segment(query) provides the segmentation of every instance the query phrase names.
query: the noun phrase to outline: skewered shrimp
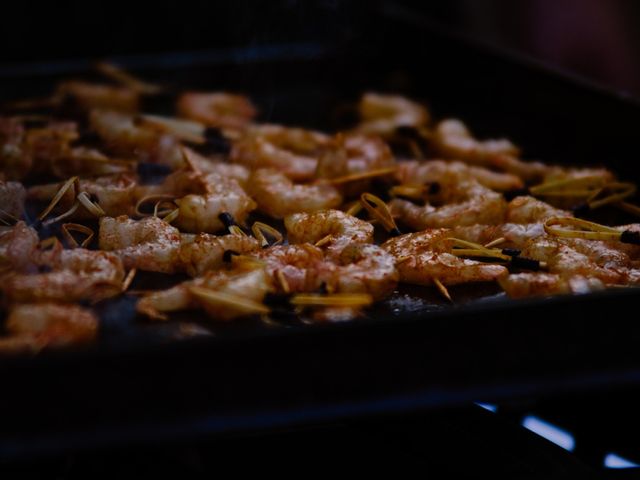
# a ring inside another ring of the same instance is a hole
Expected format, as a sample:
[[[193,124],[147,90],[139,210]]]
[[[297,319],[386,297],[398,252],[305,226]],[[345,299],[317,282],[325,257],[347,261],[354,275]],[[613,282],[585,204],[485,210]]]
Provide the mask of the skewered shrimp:
[[[396,198],[390,202],[391,213],[413,229],[418,230],[436,227],[450,227],[458,225],[489,224],[497,224],[503,221],[507,205],[503,196],[483,186],[474,180],[459,181],[456,175],[447,175],[440,178],[438,193],[433,196],[433,200],[443,205],[438,207],[428,203],[424,206],[420,206],[404,199]]]
[[[79,138],[76,122],[51,122],[42,127],[26,129],[22,121],[16,118],[0,118],[0,165],[5,176],[10,180],[20,180],[30,173],[41,174],[55,173],[53,166],[70,158],[72,152],[71,143]]]
[[[290,214],[298,212],[310,212],[334,208],[342,204],[342,196],[335,187],[325,184],[295,184],[282,173],[273,170],[257,169],[251,176],[249,184],[249,192],[256,202],[259,210],[275,218],[283,218]]]
[[[404,235],[387,240],[381,247],[394,256],[401,281],[421,285],[433,285],[435,279],[446,285],[452,285],[471,282],[487,282],[499,279],[507,275],[509,271],[502,265],[490,265],[470,260],[460,258],[450,253],[452,244],[450,239],[451,231],[447,229],[432,229]]]
[[[212,173],[207,175],[207,192],[203,194],[190,194],[174,201],[179,206],[179,213],[175,223],[180,229],[189,232],[214,232],[222,230],[225,226],[219,218],[220,214],[224,212],[230,213],[238,223],[243,223],[250,211],[256,209],[256,204],[235,180],[226,178]]]
[[[319,159],[316,174],[321,178],[332,178],[345,176],[351,174],[357,174],[395,166],[395,160],[387,144],[379,138],[355,134],[338,134],[331,141],[325,149]]]
[[[603,290],[605,286],[600,279],[579,275],[565,276],[557,274],[543,273],[538,272],[534,273],[526,273],[512,274],[499,280],[500,285],[510,298],[522,298],[534,296],[545,296],[563,294],[583,294],[596,291]]]
[[[578,239],[563,239],[549,236],[545,233],[542,223],[508,224],[494,226],[479,225],[452,229],[452,236],[477,243],[486,244],[498,238],[503,239],[501,246],[520,250],[522,256],[545,263],[549,272],[564,275],[579,275],[591,278],[597,278],[606,284],[637,283],[639,273],[626,253],[607,242]]]
[[[213,172],[205,174],[200,172],[184,170],[179,170],[166,177],[162,184],[138,188],[138,197],[162,194],[174,196],[179,212],[175,224],[182,230],[188,232],[214,232],[222,230],[225,226],[219,218],[220,213],[227,212],[239,223],[243,223],[249,213],[256,208],[256,204],[247,194],[237,181]]]
[[[177,261],[181,238],[180,233],[176,228],[156,217],[148,217],[138,221],[133,220],[124,215],[114,218],[106,216],[100,219],[99,236],[99,246],[101,250],[111,251],[119,257],[127,269],[137,268],[141,270],[168,273],[174,273],[180,270]]]
[[[546,236],[532,239],[522,246],[521,255],[539,261],[546,262],[548,272],[566,275],[581,275],[588,277],[597,278],[606,284],[625,284],[632,283],[636,273],[631,269],[624,268],[624,263],[629,264],[620,253],[601,244],[599,248],[584,242],[567,242],[563,240]]]
[[[280,246],[272,246],[253,255],[265,262],[265,268],[280,293],[316,292],[323,288],[332,293],[368,293],[376,299],[382,298],[393,290],[397,286],[398,277],[393,258],[378,246],[370,244],[348,244],[337,253],[326,258],[322,250],[308,243],[298,245]]]
[[[189,165],[185,165],[193,170],[204,174],[211,173],[215,173],[223,177],[236,180],[243,188],[247,185],[251,173],[248,168],[240,164],[228,163],[221,158],[212,158],[203,156],[188,148],[183,147],[183,150],[188,157]]]
[[[429,113],[424,106],[397,95],[386,95],[370,92],[363,95],[358,106],[361,121],[357,128],[359,132],[369,135],[379,135],[386,138],[393,137],[399,127],[411,127],[417,129],[425,128],[430,119]]]
[[[212,319],[226,321],[239,317],[259,313],[266,313],[268,310],[262,303],[266,294],[271,288],[269,279],[263,268],[254,268],[247,270],[242,269],[228,271],[222,270],[208,273],[204,276],[190,281],[184,282],[167,290],[152,293],[142,298],[137,305],[137,311],[152,318],[162,320],[167,318],[166,313],[188,309],[203,308]]]
[[[91,127],[100,137],[108,149],[115,154],[127,157],[132,156],[143,162],[158,163],[174,168],[181,168],[185,164],[178,140],[173,136],[165,133],[161,130],[154,128],[147,124],[137,124],[133,116],[118,112],[101,110],[93,110],[89,118]]]
[[[341,251],[347,244],[356,243],[373,243],[373,226],[368,222],[364,221],[338,210],[326,210],[312,213],[297,213],[285,217],[284,222],[290,243],[308,243],[315,244],[320,241],[329,244],[329,252]]]
[[[208,93],[186,92],[179,96],[177,103],[178,116],[201,122],[210,127],[236,129],[242,129],[252,122],[257,113],[256,109],[247,97],[228,93]]]
[[[178,254],[178,260],[180,267],[188,274],[195,277],[201,275],[210,270],[220,268],[225,260],[225,252],[232,252],[235,254],[247,254],[251,252],[256,251],[260,248],[258,241],[253,237],[231,234],[220,236],[216,236],[207,234],[189,235],[183,234],[181,238],[181,242]]]
[[[517,158],[520,153],[519,149],[509,141],[505,139],[480,141],[475,138],[462,121],[454,119],[447,119],[438,123],[433,136],[433,145],[439,154],[446,158],[456,159],[469,163],[498,169],[518,176],[524,180],[532,180],[541,179],[548,170],[547,166],[539,162],[525,162]]]
[[[128,174],[113,175],[98,177],[94,179],[79,179],[77,189],[73,186],[65,192],[58,205],[61,210],[69,210],[76,198],[78,193],[85,192],[92,196],[106,215],[116,216],[122,214],[131,215],[135,212],[137,179],[134,175]],[[40,201],[50,201],[58,192],[64,183],[53,183],[55,184],[38,185],[29,188],[28,193],[29,198]],[[95,217],[82,206],[73,213],[73,218],[85,219]]]
[[[10,180],[23,178],[30,171],[32,164],[32,158],[24,153],[24,148],[23,144],[25,135],[25,129],[23,123],[17,119],[6,117],[0,117],[0,165],[3,175]]]
[[[296,181],[310,180],[314,178],[317,165],[317,156],[323,147],[327,145],[330,139],[327,135],[314,131],[295,128],[288,128],[277,125],[259,125],[251,128],[238,140],[233,145],[230,157],[233,162],[243,164],[251,169],[272,168],[281,172],[289,178]]]
[[[514,248],[520,248],[526,241],[546,235],[543,224],[546,219],[554,216],[559,217],[572,216],[571,212],[556,208],[544,202],[529,196],[521,196],[514,199],[508,203],[504,218],[495,225],[478,224],[466,226],[462,225],[453,227],[453,236],[483,245],[488,244],[497,239],[504,239],[500,246]]]
[[[6,322],[6,329],[11,336],[0,338],[0,352],[37,351],[46,347],[60,347],[75,344],[88,343],[96,338],[98,331],[98,320],[91,311],[76,305],[67,305],[66,304],[46,303],[17,305],[12,308]]]
[[[59,103],[71,103],[72,106],[86,112],[96,109],[101,109],[131,113],[138,111],[140,100],[140,94],[132,89],[124,87],[102,84],[97,84],[78,81],[65,81],[58,85],[54,94],[54,102]]]
[[[117,255],[109,252],[95,251],[79,248],[59,251],[55,250],[42,252],[39,256],[39,264],[52,270],[46,273],[26,274],[18,274],[8,279],[3,286],[7,298],[12,302],[21,302],[59,301],[72,302],[87,299],[99,299],[119,291],[124,278],[124,271],[122,263]]]
[[[3,168],[3,173],[9,179],[22,179],[31,173],[42,175],[52,175],[62,178],[75,174],[98,175],[128,171],[132,170],[133,164],[127,161],[109,158],[97,150],[84,147],[74,147],[71,143],[79,139],[79,132],[76,124],[72,122],[50,122],[44,126],[26,129],[23,120],[16,118],[0,118],[0,164]]]
[[[523,196],[515,198],[508,203],[504,222],[524,224],[538,222],[542,222],[551,217],[556,216],[564,217],[568,216],[572,216],[572,212],[556,208],[547,203],[530,196]]]
[[[6,182],[0,181],[0,219],[7,221],[21,218],[24,212],[24,204],[26,196],[26,191],[23,185],[18,182]]]
[[[474,180],[486,187],[494,190],[503,191],[513,190],[522,188],[524,185],[521,179],[515,175],[508,173],[495,172],[482,167],[468,165],[462,162],[455,161],[429,160],[427,161],[406,161],[398,163],[398,168],[396,172],[396,179],[402,184],[431,184],[440,182],[442,177],[446,177],[452,174],[457,176],[461,180]]]
[[[28,227],[24,222],[20,221],[17,224],[0,233],[0,270],[2,273],[13,272],[25,272],[35,267],[36,256],[39,240],[37,232],[32,228]]]
[[[346,196],[354,196],[368,190],[371,182],[370,178],[366,178],[367,174],[375,174],[382,177],[390,177],[395,168],[396,162],[387,144],[379,138],[356,134],[337,134],[323,151],[317,162],[316,177],[345,181],[339,186]],[[357,177],[363,177],[360,181]]]
[[[51,161],[49,168],[51,174],[59,178],[67,178],[73,175],[99,176],[123,173],[130,173],[134,171],[136,167],[136,162],[130,160],[111,158],[96,149],[80,146],[71,148],[65,155]]]
[[[321,277],[329,291],[344,293],[368,293],[375,299],[382,299],[391,293],[397,286],[399,279],[399,275],[393,256],[379,246],[371,244],[353,244],[346,245],[337,257],[332,256],[338,267],[327,270]]]
[[[320,248],[305,243],[298,245],[280,245],[272,246],[257,252],[253,256],[264,262],[266,272],[273,281],[276,290],[280,293],[314,292],[321,288],[321,283],[317,277],[317,272],[323,267],[324,253]]]

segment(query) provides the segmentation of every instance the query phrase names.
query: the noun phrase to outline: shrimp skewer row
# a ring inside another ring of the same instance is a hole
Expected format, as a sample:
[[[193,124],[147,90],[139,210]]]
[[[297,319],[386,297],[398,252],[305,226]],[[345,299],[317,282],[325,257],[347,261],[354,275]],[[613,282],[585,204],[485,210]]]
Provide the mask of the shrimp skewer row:
[[[462,121],[454,119],[447,119],[440,122],[435,129],[432,139],[436,151],[444,157],[465,162],[471,164],[495,169],[516,175],[527,182],[544,180],[550,182],[579,179],[583,177],[598,177],[609,182],[614,180],[612,173],[605,169],[582,168],[578,169],[547,165],[540,162],[529,162],[519,159],[520,152],[518,148],[506,139],[478,141],[472,134]]]
[[[585,240],[581,238],[557,238],[546,233],[544,223],[522,225],[508,224],[497,226],[483,226],[459,227],[453,230],[453,236],[474,242],[482,243],[493,238],[501,238],[507,247],[517,248],[522,256],[545,263],[549,273],[558,275],[565,279],[574,276],[597,279],[605,285],[636,284],[640,281],[640,272],[626,252],[610,242]],[[619,237],[621,232],[615,231]]]
[[[396,173],[396,180],[403,184],[413,185],[436,184],[453,175],[458,177],[460,181],[473,180],[490,189],[500,191],[510,191],[522,189],[524,184],[518,176],[508,173],[496,172],[483,167],[470,165],[459,161],[427,160],[425,161],[404,161],[399,163]]]

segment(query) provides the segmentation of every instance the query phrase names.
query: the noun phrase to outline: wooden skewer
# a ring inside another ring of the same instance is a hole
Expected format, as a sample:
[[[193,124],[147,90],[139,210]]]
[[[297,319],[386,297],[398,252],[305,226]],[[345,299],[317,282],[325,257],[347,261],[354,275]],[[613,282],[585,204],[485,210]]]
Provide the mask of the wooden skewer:
[[[452,297],[451,296],[448,290],[444,284],[438,279],[433,277],[433,281],[435,285],[439,291],[449,302],[453,303]]]

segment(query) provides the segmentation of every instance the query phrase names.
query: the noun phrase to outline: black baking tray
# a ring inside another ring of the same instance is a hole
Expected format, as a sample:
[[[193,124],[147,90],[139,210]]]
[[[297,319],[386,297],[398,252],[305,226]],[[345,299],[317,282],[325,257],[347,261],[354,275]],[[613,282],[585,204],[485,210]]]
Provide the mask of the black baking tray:
[[[159,441],[198,434],[231,433],[380,413],[458,405],[473,401],[550,396],[590,389],[634,388],[640,381],[640,329],[635,312],[640,292],[632,288],[580,296],[512,301],[484,286],[453,289],[457,305],[445,305],[429,289],[404,289],[363,319],[348,323],[324,325],[283,324],[269,327],[257,321],[239,322],[230,328],[213,328],[213,334],[178,340],[181,331],[172,324],[159,328],[126,320],[132,303],[124,298],[103,313],[103,339],[94,347],[0,360],[0,459],[125,443]],[[426,102],[436,117],[456,116],[465,120],[480,137],[506,136],[522,146],[526,157],[559,164],[606,165],[627,180],[639,182],[635,161],[640,104],[635,100],[600,88],[525,59],[438,30],[416,14],[382,2],[362,20],[348,42],[268,44],[244,48],[110,59],[142,76],[178,88],[225,89],[249,93],[259,106],[262,120],[333,130],[345,124],[343,105],[353,104],[363,90],[395,91]],[[0,100],[47,95],[57,80],[73,76],[92,77],[90,60],[0,67]]]

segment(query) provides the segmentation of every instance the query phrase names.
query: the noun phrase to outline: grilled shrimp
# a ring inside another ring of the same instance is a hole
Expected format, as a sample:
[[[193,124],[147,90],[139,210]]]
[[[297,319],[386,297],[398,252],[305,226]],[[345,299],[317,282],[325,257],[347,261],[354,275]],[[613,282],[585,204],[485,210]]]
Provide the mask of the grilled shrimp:
[[[225,260],[225,252],[232,252],[235,254],[248,254],[258,250],[260,246],[257,240],[253,237],[230,234],[221,236],[216,236],[207,234],[189,235],[183,234],[181,243],[178,254],[178,261],[181,268],[188,274],[195,277],[213,269],[220,268]]]
[[[29,227],[23,222],[19,221],[16,225],[9,227],[0,234],[0,272],[5,273],[27,272],[35,267],[36,257],[39,241],[38,234],[33,228]]]
[[[317,162],[316,177],[321,178],[330,178],[356,176],[394,167],[396,162],[387,144],[379,138],[356,134],[337,134],[323,151]],[[346,196],[354,196],[369,189],[370,179],[355,180],[340,185],[341,189]],[[388,177],[392,174],[388,173],[384,176]]]
[[[477,224],[473,225],[462,225],[453,227],[453,236],[484,245],[500,238],[504,239],[503,247],[520,248],[526,241],[546,235],[543,224],[549,218],[555,216],[572,216],[571,212],[556,208],[544,202],[529,196],[521,196],[514,199],[508,203],[504,219],[496,225]]]
[[[79,81],[67,81],[59,84],[56,89],[54,96],[56,100],[62,103],[71,103],[71,106],[75,107],[87,112],[96,109],[101,109],[132,113],[139,110],[140,96],[139,92],[129,88],[103,84],[96,84]]]
[[[322,281],[318,279],[319,273],[325,266],[324,252],[319,248],[307,243],[296,245],[280,245],[272,246],[257,252],[253,256],[264,262],[266,272],[273,281],[274,286],[279,293],[290,293],[313,292],[318,291],[322,285]]]
[[[11,310],[6,322],[6,330],[11,336],[0,338],[0,352],[37,351],[46,347],[57,347],[90,342],[96,338],[98,331],[98,320],[90,310],[79,306],[45,302],[36,304],[22,304],[14,306]]]
[[[349,293],[367,293],[377,300],[384,298],[396,288],[399,280],[399,275],[393,256],[377,245],[352,243],[345,246],[338,255],[329,257],[338,265],[334,268],[326,269],[320,277],[330,292]]]
[[[522,256],[545,263],[549,272],[564,275],[578,275],[597,278],[606,284],[637,283],[639,273],[626,253],[607,242],[579,239],[569,239],[553,237],[546,234],[541,223],[515,224],[510,223],[494,226],[477,225],[466,227],[457,227],[452,230],[452,236],[477,243],[486,244],[498,238],[504,239],[500,246],[519,249]]]
[[[133,215],[136,203],[137,176],[129,174],[119,174],[99,177],[92,179],[81,179],[78,183],[78,191],[75,191],[75,187],[70,188],[60,200],[58,209],[67,210],[71,207],[78,193],[85,192],[91,195],[106,214],[113,216],[122,214]],[[57,194],[63,184],[63,182],[29,187],[28,198],[40,201],[49,201]],[[87,219],[95,217],[82,206],[73,214],[73,218]]]
[[[203,308],[212,319],[227,321],[239,317],[269,311],[261,304],[266,294],[271,289],[270,280],[262,267],[246,270],[242,269],[229,271],[223,270],[209,272],[203,276],[180,284],[167,290],[154,292],[142,298],[137,305],[137,311],[152,318],[162,320],[167,318],[166,313],[195,308]]]
[[[13,220],[21,218],[24,212],[24,205],[26,194],[24,186],[18,182],[8,182],[0,181],[0,219],[9,220]]]
[[[282,173],[274,170],[258,169],[252,173],[249,184],[249,193],[257,203],[259,210],[275,218],[283,218],[290,214],[298,212],[310,212],[334,208],[342,204],[342,196],[335,187],[325,184],[295,184]]]
[[[635,283],[636,272],[632,269],[625,268],[628,263],[628,257],[615,250],[608,248],[603,244],[598,245],[582,242],[567,241],[547,236],[532,239],[524,244],[521,249],[522,256],[547,263],[548,272],[566,275],[580,275],[597,278],[606,284],[612,284]]]
[[[323,147],[327,145],[330,139],[327,135],[314,131],[295,128],[289,128],[276,125],[259,125],[247,130],[241,138],[234,142],[230,156],[233,162],[242,164],[252,169],[271,168],[281,172],[289,178],[296,181],[310,180],[314,178],[317,165],[317,156]]]
[[[459,181],[456,175],[442,176],[438,183],[440,187],[439,192],[432,198],[443,206],[435,206],[429,203],[423,206],[417,205],[409,201],[398,198],[393,199],[390,204],[391,212],[407,225],[416,230],[438,227],[450,227],[458,225],[489,224],[497,224],[503,221],[507,205],[503,196],[483,186],[474,180]]]
[[[550,217],[557,216],[563,217],[572,216],[572,212],[556,208],[547,203],[530,196],[522,196],[515,198],[509,202],[506,213],[505,222],[524,224],[538,222],[543,222]]]
[[[5,117],[0,117],[0,165],[3,175],[10,180],[18,180],[24,178],[31,169],[33,159],[24,150],[24,141],[26,129],[21,121],[15,118]]]
[[[536,273],[524,273],[512,274],[499,280],[500,285],[510,298],[522,298],[534,296],[547,296],[561,294],[582,294],[602,290],[606,287],[601,280],[587,276],[577,275],[561,275],[557,274],[534,272]]]
[[[139,198],[148,195],[166,194],[174,197],[179,209],[178,216],[174,223],[182,230],[188,232],[215,232],[223,229],[224,225],[218,217],[223,212],[229,213],[239,223],[243,223],[249,213],[256,208],[256,204],[247,194],[237,181],[231,178],[227,178],[217,173],[204,173],[192,171],[180,170],[168,175],[161,185],[139,187],[137,194]]]
[[[206,194],[189,194],[175,201],[179,208],[179,213],[175,223],[180,229],[189,232],[214,232],[222,230],[225,226],[219,218],[220,214],[224,212],[230,213],[238,223],[243,223],[250,211],[255,210],[256,204],[235,180],[222,177],[215,174],[209,174],[208,178],[213,179],[215,175],[216,180],[210,184]]]
[[[329,251],[333,252],[340,251],[348,244],[373,243],[373,227],[370,223],[338,210],[326,210],[312,213],[296,213],[285,217],[284,222],[288,237],[289,243],[309,243],[313,244],[328,237]]]
[[[367,172],[378,169],[395,166],[395,160],[387,144],[379,138],[355,134],[338,134],[327,145],[319,159],[316,174],[321,178],[331,178]]]
[[[102,217],[100,221],[99,246],[102,250],[113,251],[121,258],[126,268],[136,268],[142,270],[168,273],[185,272],[192,276],[200,275],[209,270],[220,267],[223,263],[225,251],[232,251],[239,254],[247,253],[259,249],[259,244],[253,237],[234,235],[215,236],[207,234],[181,234],[176,228],[156,217],[150,217],[137,221],[124,216],[115,218]]]
[[[136,268],[141,270],[168,273],[179,271],[179,267],[176,261],[181,240],[180,232],[176,228],[156,217],[150,217],[137,221],[131,219],[124,215],[114,218],[106,216],[100,219],[99,236],[99,246],[101,250],[111,251],[119,257],[127,269]]]
[[[79,138],[77,124],[73,122],[51,122],[41,127],[27,129],[21,120],[14,118],[0,118],[0,165],[6,178],[10,180],[19,180],[31,173],[40,174],[56,173],[55,166],[59,163],[69,161],[73,154],[71,143]]]
[[[93,110],[89,118],[91,127],[102,140],[110,152],[127,157],[134,157],[142,162],[158,163],[169,166],[173,169],[184,167],[184,160],[179,141],[174,137],[158,129],[153,128],[147,124],[142,125],[136,124],[134,116],[118,112],[101,110]]]
[[[257,113],[256,109],[247,97],[228,93],[207,93],[187,92],[180,95],[177,101],[177,110],[179,116],[200,122],[210,127],[234,129],[242,129],[252,122]]]
[[[55,250],[42,252],[39,256],[39,263],[42,267],[52,270],[45,273],[25,274],[18,274],[8,279],[3,286],[4,291],[10,302],[23,302],[58,301],[73,302],[88,299],[98,299],[119,292],[124,278],[124,269],[121,261],[118,256],[110,252],[95,251],[79,248],[59,251]]]
[[[223,177],[236,180],[243,188],[247,185],[251,173],[248,168],[240,164],[228,163],[221,158],[212,158],[203,156],[188,148],[184,147],[183,149],[189,157],[189,161],[191,165],[185,165],[185,167],[191,167],[196,171],[204,174],[211,173],[215,173]]]
[[[433,136],[433,145],[437,152],[444,157],[463,161],[469,163],[494,168],[517,175],[524,180],[537,180],[543,178],[549,167],[539,162],[526,162],[517,158],[520,153],[519,149],[509,141],[505,139],[480,141],[475,138],[462,121],[454,119],[447,119],[438,123]]]
[[[387,138],[393,137],[399,127],[410,127],[418,129],[425,127],[429,121],[429,113],[425,107],[406,98],[398,95],[386,95],[370,92],[363,95],[359,103],[358,108],[361,120],[356,131],[369,135],[378,135]]]
[[[448,239],[451,235],[451,231],[447,229],[431,229],[420,232],[408,234],[390,239],[381,246],[394,257],[399,274],[401,282],[423,285],[434,285],[434,278],[446,285],[452,285],[471,282],[485,282],[497,280],[507,275],[509,271],[503,266],[485,264],[470,260],[463,259],[449,253],[452,244]]]
[[[441,178],[456,175],[461,181],[468,180],[474,180],[484,186],[493,190],[504,191],[519,189],[524,186],[522,180],[515,175],[508,173],[495,172],[486,168],[468,165],[462,162],[456,161],[430,160],[426,161],[405,161],[399,163],[395,178],[402,184],[432,184],[440,182]]]
[[[321,249],[306,242],[298,245],[274,246],[257,252],[254,256],[265,262],[266,271],[272,279],[276,289],[281,293],[316,292],[324,288],[331,293],[369,293],[376,299],[381,299],[396,287],[398,280],[398,274],[392,257],[378,246],[370,244],[348,244],[327,258]]]

